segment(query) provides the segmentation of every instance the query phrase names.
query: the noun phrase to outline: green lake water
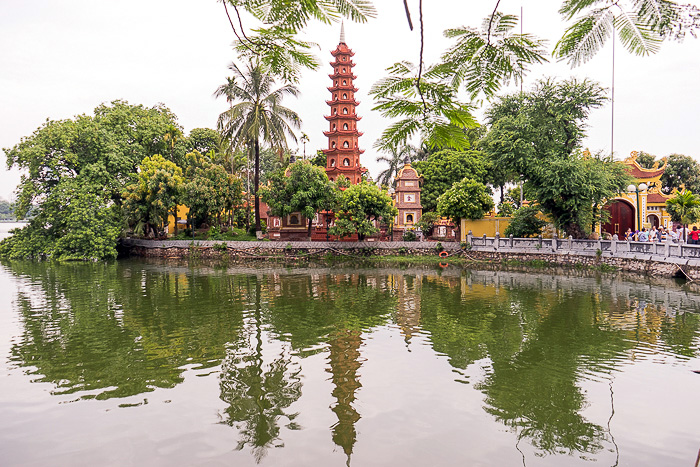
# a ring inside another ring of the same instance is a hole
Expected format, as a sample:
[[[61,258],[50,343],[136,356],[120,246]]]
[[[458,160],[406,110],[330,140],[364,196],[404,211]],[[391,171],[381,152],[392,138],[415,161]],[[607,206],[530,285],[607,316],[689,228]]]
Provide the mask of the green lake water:
[[[674,282],[626,281],[616,277],[493,271],[463,271],[453,266],[444,269],[335,267],[331,268],[215,267],[151,260],[126,260],[108,264],[67,264],[5,263],[0,266],[0,466],[218,466],[570,466],[694,466],[700,444],[700,365],[700,295]]]

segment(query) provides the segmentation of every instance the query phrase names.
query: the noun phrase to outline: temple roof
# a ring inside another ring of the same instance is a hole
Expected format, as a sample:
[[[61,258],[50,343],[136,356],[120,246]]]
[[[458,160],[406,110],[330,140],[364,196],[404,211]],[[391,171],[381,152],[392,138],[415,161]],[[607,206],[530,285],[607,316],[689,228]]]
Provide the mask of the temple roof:
[[[400,169],[396,176],[396,180],[407,179],[419,179],[420,177],[417,172],[415,168],[413,168],[409,162]]]
[[[664,172],[666,167],[666,158],[664,158],[660,161],[657,161],[651,169],[641,167],[637,161],[637,158],[639,154],[637,151],[633,151],[628,158],[622,162],[628,166],[628,173],[635,178],[639,180],[644,180],[659,179]],[[659,168],[659,162],[663,162],[665,162],[663,166]]]

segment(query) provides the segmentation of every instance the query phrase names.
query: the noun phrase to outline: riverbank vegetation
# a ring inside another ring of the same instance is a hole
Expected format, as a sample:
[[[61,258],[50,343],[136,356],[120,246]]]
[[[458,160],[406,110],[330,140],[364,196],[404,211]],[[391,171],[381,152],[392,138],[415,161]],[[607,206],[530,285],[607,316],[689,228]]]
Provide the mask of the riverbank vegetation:
[[[461,27],[444,31],[452,43],[435,64],[423,63],[423,11],[420,7],[421,48],[417,67],[406,60],[395,63],[370,90],[375,110],[388,119],[388,126],[374,146],[392,156],[379,156],[391,166],[381,177],[381,189],[366,176],[364,182],[347,188],[341,180],[330,183],[323,170],[294,159],[287,140],[296,141],[301,122],[293,108],[282,105],[285,98],[297,96],[301,70],[318,68],[320,62],[311,52],[313,45],[299,35],[312,20],[327,23],[343,18],[365,23],[377,14],[371,1],[289,2],[274,0],[261,9],[258,2],[225,0],[223,4],[236,36],[231,75],[214,91],[231,105],[218,119],[217,130],[198,128],[185,135],[174,114],[162,103],[151,108],[118,100],[99,105],[92,114],[46,123],[6,152],[8,167],[24,171],[13,212],[20,219],[33,215],[28,225],[0,244],[0,257],[72,260],[98,260],[116,257],[117,238],[124,235],[163,237],[169,214],[175,218],[175,238],[204,236],[195,230],[208,230],[208,239],[246,238],[264,230],[260,201],[261,194],[275,216],[301,212],[308,220],[324,209],[337,213],[331,234],[367,236],[376,232],[374,220],[389,224],[397,213],[387,193],[401,164],[411,161],[423,178],[422,201],[426,216],[443,215],[458,223],[461,218],[479,218],[492,209],[491,194],[499,190],[501,211],[512,213],[522,204],[507,194],[506,186],[519,182],[526,199],[566,234],[581,239],[605,219],[604,204],[627,186],[629,175],[610,155],[589,153],[581,148],[589,112],[605,104],[607,91],[594,81],[543,79],[532,88],[513,95],[497,95],[504,84],[521,81],[530,67],[547,61],[547,45],[534,35],[515,33],[518,17],[499,13],[497,0],[493,13],[482,22],[481,28]],[[592,9],[590,2],[563,2],[560,12],[570,27],[553,49],[556,56],[578,66],[594,56],[614,32],[629,51],[642,55],[655,52],[663,39],[677,39],[700,28],[700,15],[696,6],[653,1],[616,3]],[[670,159],[665,191],[695,183],[700,173],[681,156]],[[481,126],[473,114],[482,106],[487,119]],[[186,220],[178,219],[178,205],[190,208]],[[258,23],[253,29],[241,12],[253,16]],[[178,232],[178,220],[187,222],[187,230]],[[317,156],[312,164],[324,166],[324,156]],[[405,15],[413,28],[408,3]]]

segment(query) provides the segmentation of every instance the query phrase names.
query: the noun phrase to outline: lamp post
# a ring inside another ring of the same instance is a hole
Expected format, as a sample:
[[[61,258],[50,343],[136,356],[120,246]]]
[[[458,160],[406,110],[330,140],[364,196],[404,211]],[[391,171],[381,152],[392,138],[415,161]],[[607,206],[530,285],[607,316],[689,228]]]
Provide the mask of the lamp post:
[[[636,193],[636,199],[637,219],[638,223],[637,224],[637,230],[641,230],[642,224],[642,215],[640,203],[640,192],[646,191],[648,187],[644,182],[637,185],[635,184],[631,184],[627,187],[628,193]]]

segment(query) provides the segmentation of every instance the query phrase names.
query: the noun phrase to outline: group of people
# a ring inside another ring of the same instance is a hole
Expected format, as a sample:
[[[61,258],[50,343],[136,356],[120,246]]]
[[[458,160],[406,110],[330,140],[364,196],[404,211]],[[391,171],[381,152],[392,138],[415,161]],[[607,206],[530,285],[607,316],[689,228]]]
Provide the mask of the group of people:
[[[666,228],[662,226],[658,228],[654,226],[650,229],[643,228],[634,232],[630,227],[625,234],[625,238],[627,241],[650,242],[666,242],[669,238],[674,242],[685,240],[689,244],[700,244],[700,231],[695,225],[691,230],[682,227],[678,229],[675,225],[671,228]]]

